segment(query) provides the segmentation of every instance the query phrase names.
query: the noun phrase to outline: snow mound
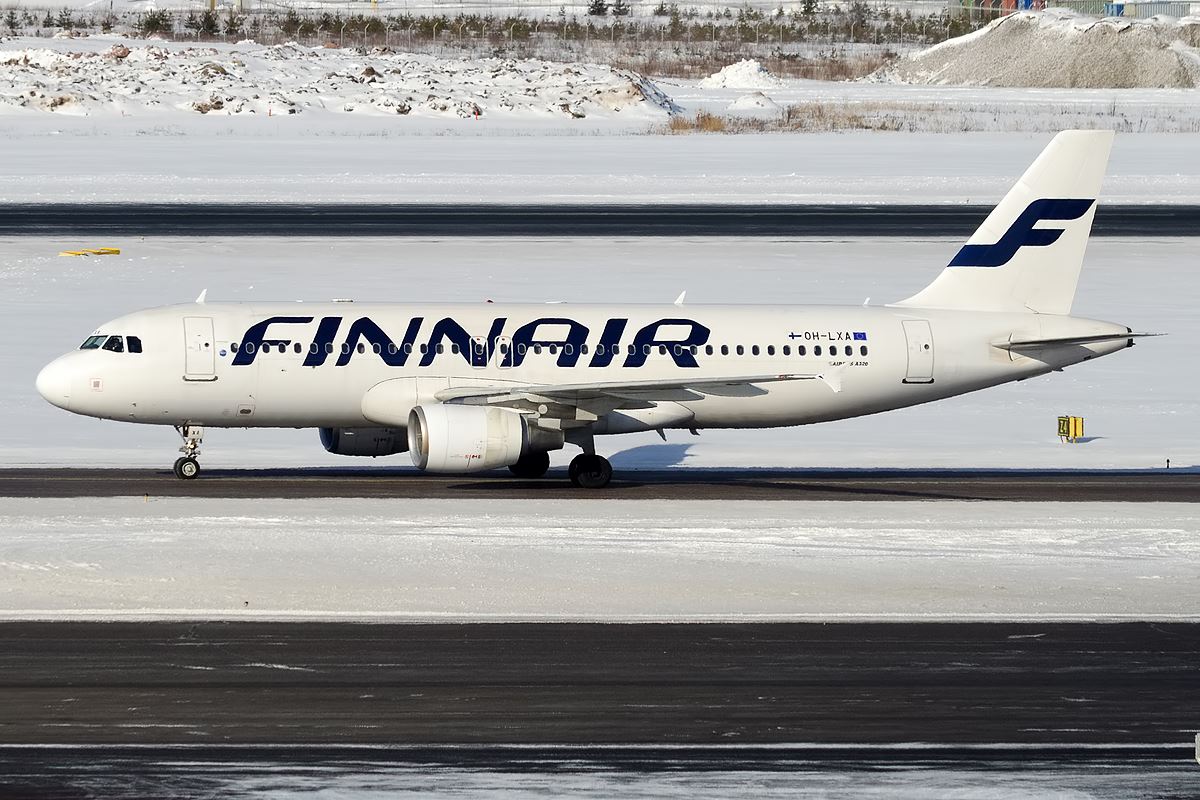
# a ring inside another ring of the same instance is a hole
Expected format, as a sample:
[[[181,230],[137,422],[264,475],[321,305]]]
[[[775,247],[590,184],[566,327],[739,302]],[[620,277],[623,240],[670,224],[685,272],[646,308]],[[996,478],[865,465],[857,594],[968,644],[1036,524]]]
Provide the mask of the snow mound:
[[[44,111],[81,116],[108,114],[138,116],[174,112],[213,115],[280,114],[319,112],[461,118],[492,116],[511,118],[579,118],[620,115],[660,116],[676,109],[670,98],[643,76],[601,65],[506,59],[459,59],[399,53],[383,48],[364,50],[312,48],[294,44],[264,46],[249,42],[209,47],[112,40],[104,45],[39,40],[37,48],[24,48],[12,40],[0,44],[0,114],[18,111]]]
[[[702,88],[713,89],[726,88],[749,89],[765,89],[778,87],[782,85],[782,81],[767,70],[759,61],[751,59],[745,59],[727,66],[710,76],[701,80],[698,85]]]
[[[901,83],[1053,88],[1191,88],[1200,86],[1200,17],[1154,17],[1144,20],[1086,17],[1064,9],[1049,9],[1043,12],[1019,12],[999,19],[977,31],[908,56],[871,76],[873,80]]]
[[[782,107],[761,91],[744,95],[736,99],[727,107],[727,111],[747,113],[764,113],[775,114],[781,111]]]

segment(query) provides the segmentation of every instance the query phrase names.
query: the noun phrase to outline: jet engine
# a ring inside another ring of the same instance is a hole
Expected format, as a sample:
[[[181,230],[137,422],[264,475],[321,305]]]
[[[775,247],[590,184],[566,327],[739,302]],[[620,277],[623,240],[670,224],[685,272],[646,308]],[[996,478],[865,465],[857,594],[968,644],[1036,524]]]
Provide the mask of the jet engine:
[[[562,431],[544,430],[530,424],[523,414],[510,409],[476,406],[433,404],[417,406],[411,411],[408,422],[408,446],[413,462],[418,468],[432,472],[463,473],[483,471],[515,464],[527,452],[560,449],[563,445]]]
[[[321,443],[326,451],[340,455],[377,457],[405,452],[408,446],[408,441],[403,428],[320,428],[319,432]]]

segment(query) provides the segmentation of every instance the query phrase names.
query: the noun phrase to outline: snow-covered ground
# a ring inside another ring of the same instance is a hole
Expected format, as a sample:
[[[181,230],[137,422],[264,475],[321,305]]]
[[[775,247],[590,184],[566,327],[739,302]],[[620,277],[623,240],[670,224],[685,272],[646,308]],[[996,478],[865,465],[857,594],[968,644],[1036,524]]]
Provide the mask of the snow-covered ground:
[[[877,619],[1200,619],[1200,507],[1190,504],[1081,504],[914,502],[543,501],[533,506],[523,501],[194,499],[90,498],[85,502],[0,498],[0,618],[292,618],[532,620]]]
[[[38,397],[32,384],[39,367],[78,344],[101,323],[138,308],[191,301],[206,287],[209,300],[272,300],[348,298],[429,301],[670,302],[684,289],[689,303],[742,302],[881,304],[909,296],[932,279],[957,251],[958,240],[855,239],[835,241],[771,239],[146,239],[112,237],[93,240],[8,239],[0,242],[0,339],[11,344],[0,349],[0,407],[5,408],[5,431],[0,440],[0,465],[168,465],[176,457],[177,435],[169,428],[93,420],[57,410]],[[603,437],[599,448],[620,468],[666,466],[1160,468],[1168,457],[1176,468],[1200,464],[1200,443],[1192,433],[1200,402],[1194,365],[1200,319],[1195,312],[1196,239],[1101,240],[1092,240],[1074,313],[1171,335],[1143,340],[1135,348],[1044,377],[901,411],[801,428],[758,431],[669,432],[667,444],[650,434]],[[372,463],[324,453],[313,430],[208,431],[203,462],[212,467],[287,465],[410,465],[406,453]],[[1086,417],[1087,443],[1061,444],[1056,435],[1056,417],[1064,413]],[[117,246],[122,255],[82,259],[58,257],[59,250],[83,246]],[[555,464],[565,464],[572,451],[554,453]]]
[[[195,116],[182,124],[128,119],[102,122],[67,118],[0,123],[7,135],[0,164],[0,202],[121,201],[240,202],[504,202],[953,203],[998,201],[1050,139],[1049,134],[986,134],[952,135],[853,132],[836,134],[776,135],[601,136],[488,131],[473,135],[474,121],[464,120],[464,135],[411,135],[369,119],[345,118],[303,130],[292,129],[291,118],[261,118],[243,126],[233,119]],[[1100,203],[1200,203],[1200,134],[1119,135]]]

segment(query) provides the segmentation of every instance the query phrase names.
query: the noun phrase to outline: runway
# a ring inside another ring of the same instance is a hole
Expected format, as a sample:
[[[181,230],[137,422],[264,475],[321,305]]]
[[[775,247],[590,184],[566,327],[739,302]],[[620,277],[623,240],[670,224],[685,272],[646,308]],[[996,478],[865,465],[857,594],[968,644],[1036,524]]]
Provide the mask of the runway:
[[[423,474],[411,469],[319,469],[205,470],[195,481],[178,480],[169,469],[114,469],[0,468],[0,497],[32,497],[49,498],[137,496],[219,498],[571,499],[808,500],[993,500],[1059,502],[1200,502],[1200,473],[1194,470],[1106,471],[1042,471],[842,470],[838,471],[677,469],[646,471],[616,469],[613,484],[601,491],[573,488],[563,470],[552,470],[545,479],[520,481],[504,471],[473,476]]]
[[[703,204],[622,205],[608,204],[460,204],[146,203],[14,204],[0,204],[0,235],[277,236],[723,236],[914,237],[969,235],[991,211],[991,206],[953,205],[737,205]],[[1194,235],[1200,228],[1200,205],[1100,205],[1096,214],[1093,236],[1171,237]]]
[[[0,623],[0,744],[413,745],[842,745],[856,747],[918,742],[960,748],[974,744],[1005,744],[1009,749],[1100,746],[1188,747],[1200,722],[1200,698],[1195,691],[1195,665],[1200,659],[1200,624],[842,624],[640,625],[534,624],[142,623]]]

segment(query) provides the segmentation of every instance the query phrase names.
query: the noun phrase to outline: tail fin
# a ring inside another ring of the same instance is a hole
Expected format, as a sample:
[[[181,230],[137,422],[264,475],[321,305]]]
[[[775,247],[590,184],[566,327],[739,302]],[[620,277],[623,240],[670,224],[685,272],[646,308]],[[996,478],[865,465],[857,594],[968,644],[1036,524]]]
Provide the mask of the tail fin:
[[[1069,131],[1059,132],[938,277],[922,291],[895,306],[987,311],[1023,311],[1069,315],[1096,207],[1096,202],[1113,140],[1113,131]]]

